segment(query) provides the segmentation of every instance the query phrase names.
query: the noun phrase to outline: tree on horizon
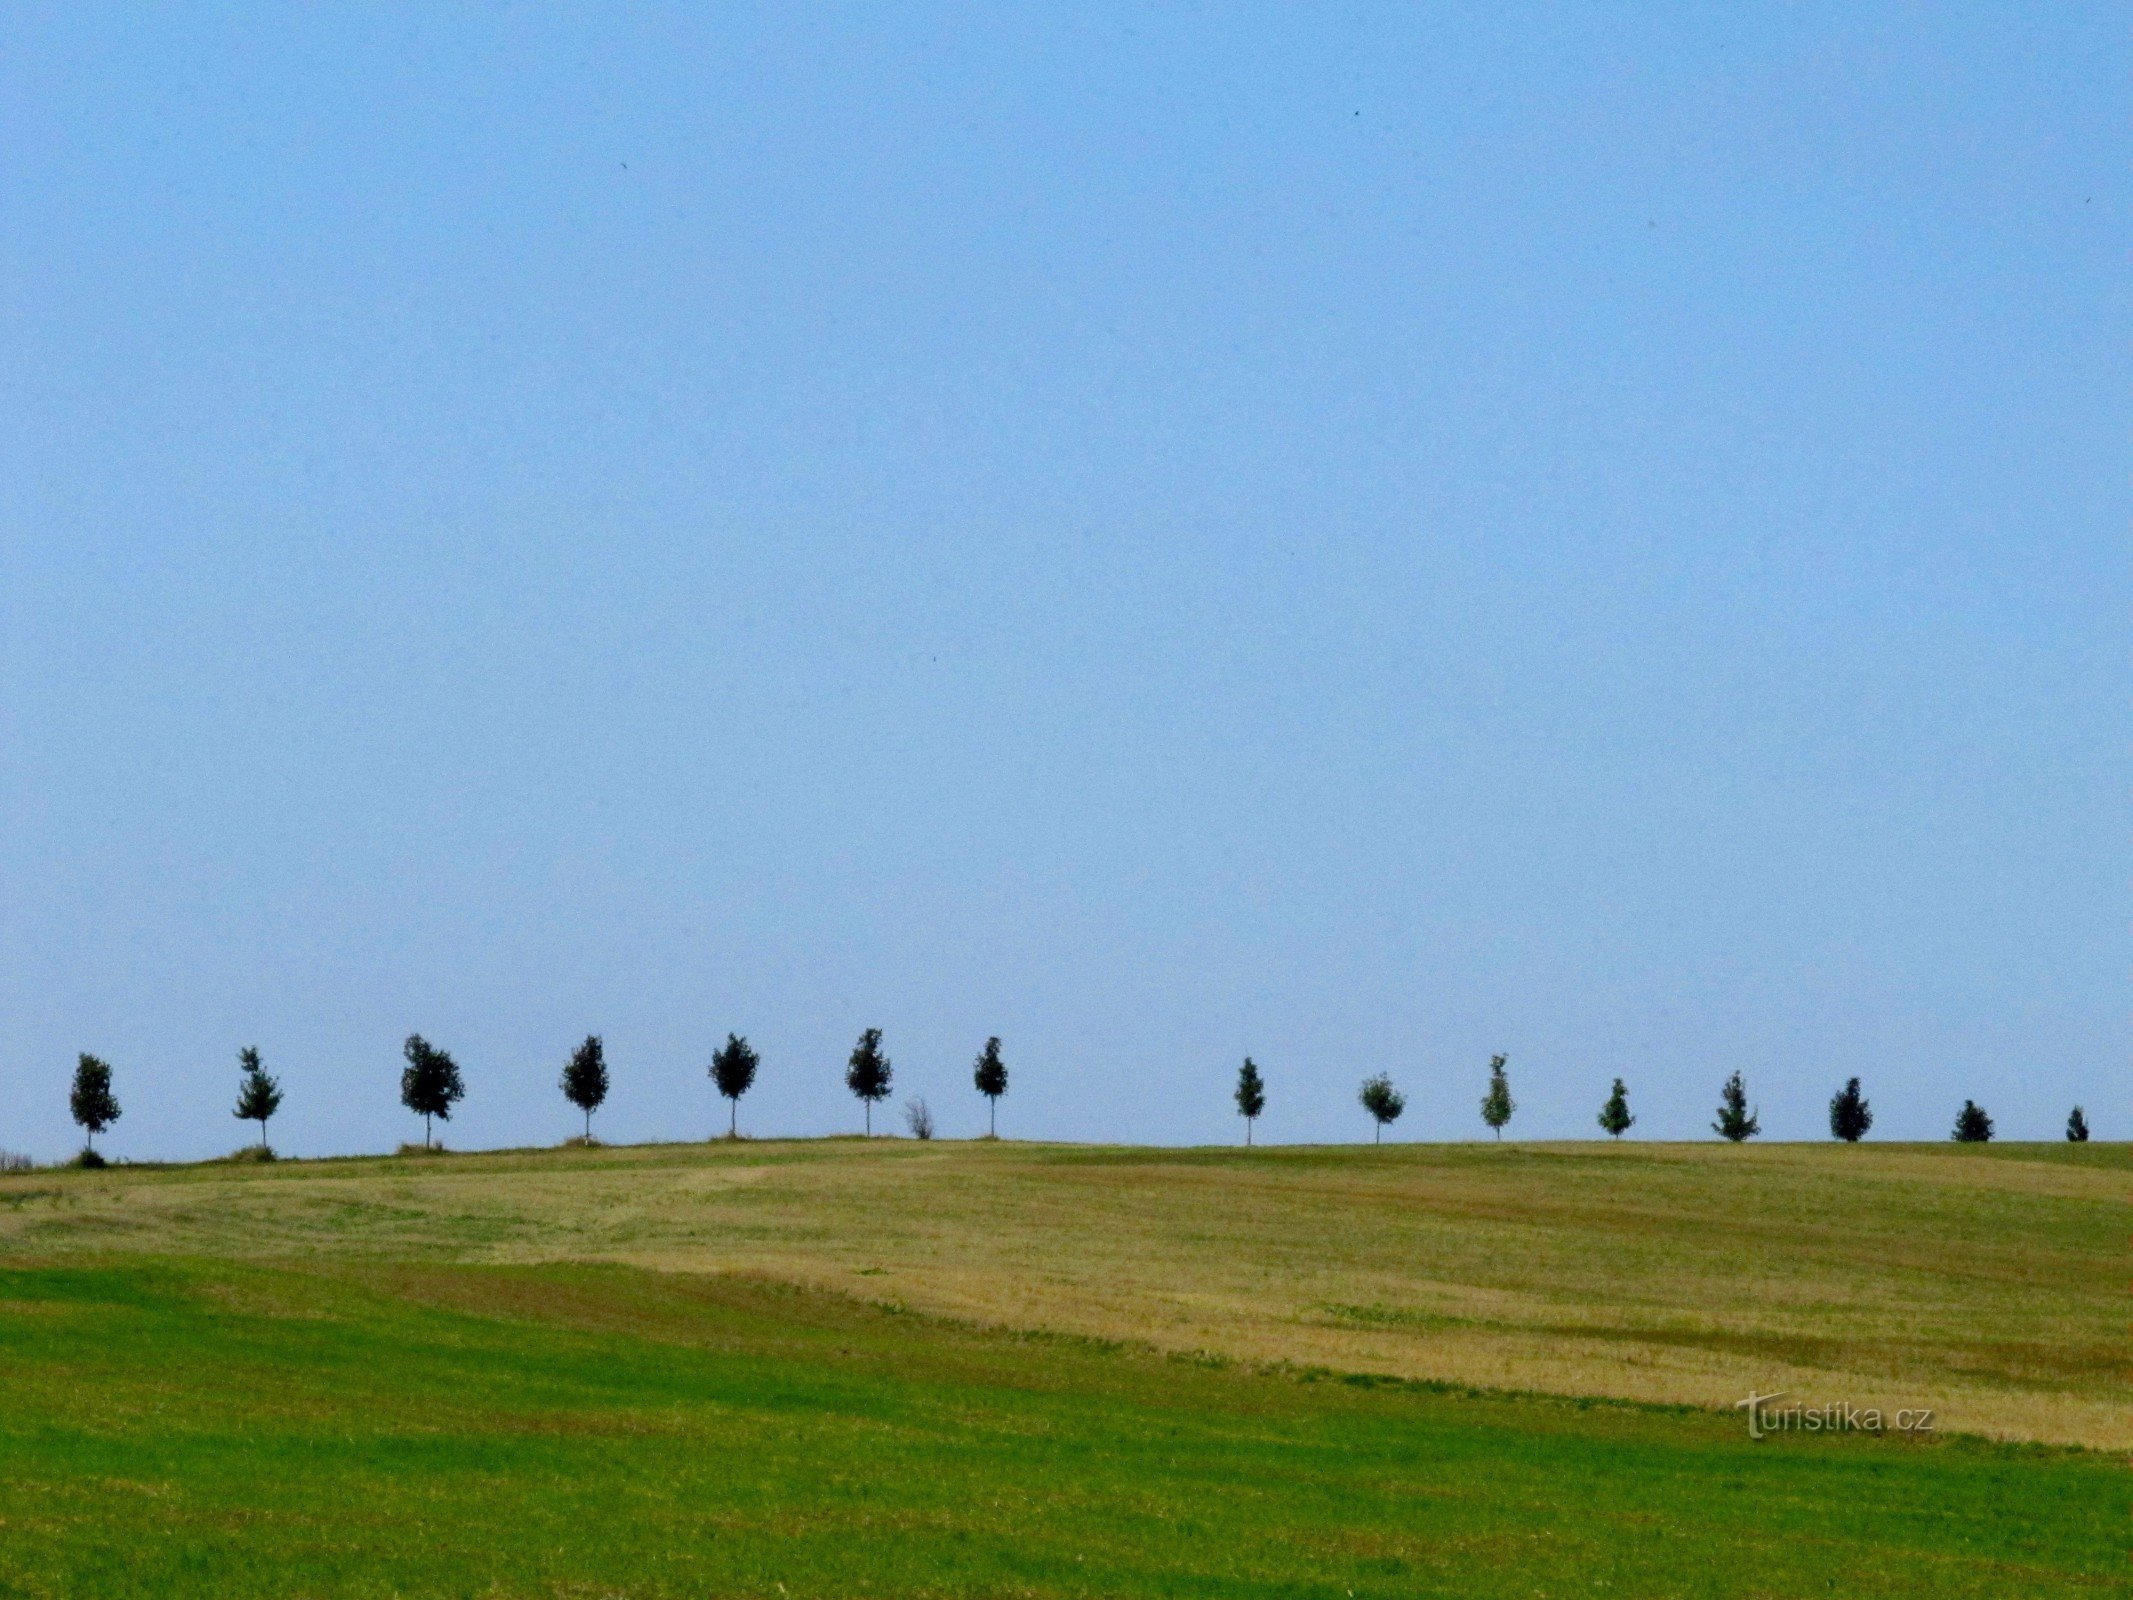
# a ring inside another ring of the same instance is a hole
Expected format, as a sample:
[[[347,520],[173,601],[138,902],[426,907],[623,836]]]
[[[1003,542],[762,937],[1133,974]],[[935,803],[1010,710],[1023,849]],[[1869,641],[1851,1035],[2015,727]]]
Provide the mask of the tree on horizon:
[[[1240,1067],[1235,1090],[1235,1104],[1246,1122],[1246,1146],[1251,1147],[1253,1125],[1257,1116],[1263,1112],[1266,1102],[1263,1082],[1252,1058],[1247,1056]]]
[[[112,1069],[108,1063],[91,1054],[80,1053],[70,1093],[70,1108],[73,1119],[86,1130],[88,1154],[94,1155],[94,1137],[120,1119],[121,1108],[112,1088]]]
[[[1008,1071],[1001,1054],[1001,1040],[996,1036],[988,1038],[974,1065],[973,1081],[978,1092],[988,1099],[988,1138],[996,1138],[996,1102],[1008,1089]]]
[[[432,1144],[431,1118],[450,1121],[452,1108],[465,1094],[464,1084],[459,1070],[449,1053],[432,1047],[420,1034],[411,1034],[405,1042],[403,1052],[406,1062],[401,1081],[401,1099],[408,1110],[425,1116],[425,1148]]]
[[[1848,1142],[1858,1142],[1871,1127],[1873,1119],[1869,1103],[1861,1092],[1861,1080],[1854,1075],[1829,1103],[1829,1121],[1833,1137]]]
[[[869,1028],[863,1031],[848,1061],[847,1086],[864,1104],[866,1119],[866,1135],[871,1138],[871,1109],[873,1104],[889,1095],[893,1077],[892,1061],[881,1051],[882,1031],[878,1028]]]
[[[1617,1076],[1613,1081],[1612,1089],[1598,1116],[1598,1124],[1613,1138],[1618,1139],[1636,1120],[1629,1110],[1624,1080]]]
[[[282,1099],[277,1080],[265,1073],[259,1050],[248,1046],[240,1050],[240,1066],[244,1075],[233,1114],[239,1120],[258,1121],[261,1127],[260,1150],[267,1150],[267,1122],[279,1109]]]
[[[729,1139],[737,1139],[737,1101],[754,1085],[760,1058],[745,1038],[729,1031],[726,1042],[714,1052],[709,1071],[720,1094],[729,1100]]]
[[[1481,1102],[1481,1116],[1500,1142],[1503,1128],[1515,1113],[1515,1104],[1509,1089],[1507,1077],[1507,1056],[1499,1053],[1493,1056],[1491,1061],[1489,1086]]]
[[[604,1045],[601,1036],[588,1035],[563,1069],[559,1085],[566,1098],[584,1113],[584,1137],[590,1142],[590,1116],[603,1103],[609,1091],[610,1079],[604,1056]]]
[[[2090,1134],[2082,1108],[2077,1104],[2071,1111],[2066,1127],[2065,1136],[2069,1142],[2088,1142]]]
[[[1983,1109],[1967,1098],[1956,1118],[1951,1138],[1956,1142],[1975,1143],[1989,1142],[1994,1136],[1993,1120]]]
[[[1399,1118],[1405,1107],[1405,1098],[1395,1089],[1387,1074],[1379,1073],[1365,1080],[1359,1092],[1359,1101],[1374,1119],[1374,1143],[1381,1143],[1384,1127]]]
[[[1732,1142],[1741,1142],[1759,1133],[1759,1114],[1749,1110],[1743,1075],[1736,1069],[1722,1086],[1721,1101],[1712,1130]]]

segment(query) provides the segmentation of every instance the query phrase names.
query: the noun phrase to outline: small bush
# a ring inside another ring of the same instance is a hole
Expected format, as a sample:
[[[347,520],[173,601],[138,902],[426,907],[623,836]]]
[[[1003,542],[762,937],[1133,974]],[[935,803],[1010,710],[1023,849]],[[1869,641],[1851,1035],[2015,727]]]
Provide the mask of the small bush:
[[[409,1157],[441,1156],[449,1153],[443,1145],[426,1143],[401,1143],[395,1152],[398,1157]]]
[[[269,1146],[255,1144],[242,1147],[221,1158],[223,1162],[238,1164],[274,1163],[279,1158]]]
[[[602,1141],[589,1135],[571,1136],[562,1142],[562,1149],[594,1149],[603,1148]]]
[[[105,1158],[99,1153],[89,1148],[85,1148],[75,1157],[74,1165],[83,1169],[103,1169],[107,1164]]]
[[[932,1140],[935,1132],[934,1122],[929,1109],[923,1098],[914,1098],[905,1106],[905,1119],[912,1135],[919,1140]]]

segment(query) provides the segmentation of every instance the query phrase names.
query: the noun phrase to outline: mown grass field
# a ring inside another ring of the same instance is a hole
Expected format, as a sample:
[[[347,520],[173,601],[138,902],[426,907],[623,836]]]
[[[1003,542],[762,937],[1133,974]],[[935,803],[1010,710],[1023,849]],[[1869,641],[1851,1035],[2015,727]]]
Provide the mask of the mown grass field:
[[[0,1595],[1886,1595],[2127,1593],[2126,1152],[2123,1148],[1452,1147],[1236,1152],[828,1141],[24,1175],[0,1181]],[[1937,1438],[1749,1437],[1728,1403],[1751,1388],[1940,1409]]]

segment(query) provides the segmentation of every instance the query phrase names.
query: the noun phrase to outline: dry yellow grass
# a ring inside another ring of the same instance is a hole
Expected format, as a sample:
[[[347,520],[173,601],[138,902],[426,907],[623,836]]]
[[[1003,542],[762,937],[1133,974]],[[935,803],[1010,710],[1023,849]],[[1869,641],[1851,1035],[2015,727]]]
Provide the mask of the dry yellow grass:
[[[2133,1388],[2126,1365],[2127,1150],[2122,1147],[1535,1145],[1188,1151],[1008,1144],[828,1141],[645,1147],[280,1165],[30,1175],[0,1180],[0,1250],[35,1256],[120,1249],[268,1258],[325,1254],[467,1261],[611,1260],[675,1271],[754,1271],[963,1319],[1279,1361],[1531,1390],[1725,1406],[1754,1389],[1884,1408],[1933,1406],[1942,1427],[2021,1439],[2133,1448]]]

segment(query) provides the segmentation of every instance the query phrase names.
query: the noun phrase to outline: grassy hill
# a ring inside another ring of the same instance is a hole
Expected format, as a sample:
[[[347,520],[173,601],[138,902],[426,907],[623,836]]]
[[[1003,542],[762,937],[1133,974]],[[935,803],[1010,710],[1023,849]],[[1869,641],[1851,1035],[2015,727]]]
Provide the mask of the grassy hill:
[[[2124,1146],[1463,1145],[1228,1151],[834,1139],[36,1175],[0,1182],[0,1249],[45,1252],[118,1249],[233,1259],[395,1259],[467,1263],[612,1262],[691,1272],[748,1272],[983,1324],[1149,1342],[1161,1348],[1496,1387],[1725,1407],[1755,1387],[1939,1411],[1945,1427],[2011,1438],[2133,1449],[2133,1375],[2125,1359],[2125,1252],[2133,1152]]]
[[[2123,1351],[2127,1152],[2123,1147],[1451,1146],[1233,1151],[822,1141],[31,1174],[0,1179],[0,1595],[263,1594],[2058,1594],[2123,1592],[2124,1456],[2133,1432]],[[1936,1437],[1748,1437],[1733,1402],[1750,1390],[1938,1413]]]

